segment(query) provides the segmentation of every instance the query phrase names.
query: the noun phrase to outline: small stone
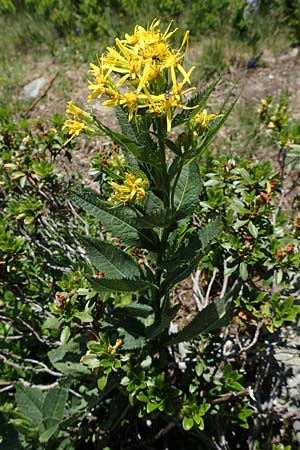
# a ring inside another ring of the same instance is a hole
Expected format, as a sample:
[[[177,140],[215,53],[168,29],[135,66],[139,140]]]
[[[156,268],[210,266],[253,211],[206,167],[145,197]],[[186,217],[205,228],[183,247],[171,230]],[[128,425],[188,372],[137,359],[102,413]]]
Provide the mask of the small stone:
[[[41,77],[32,81],[23,87],[22,93],[20,97],[22,99],[33,99],[37,97],[40,93],[41,90],[48,82],[47,78]]]

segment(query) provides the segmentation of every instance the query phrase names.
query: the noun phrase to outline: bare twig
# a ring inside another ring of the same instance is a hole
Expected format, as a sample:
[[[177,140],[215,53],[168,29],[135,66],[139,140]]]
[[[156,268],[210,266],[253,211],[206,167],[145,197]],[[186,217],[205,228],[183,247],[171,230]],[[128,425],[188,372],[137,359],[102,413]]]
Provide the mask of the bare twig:
[[[10,335],[6,336],[4,335],[0,335],[0,339],[7,340],[18,340],[23,338],[24,337],[23,333],[22,335]]]
[[[37,389],[41,391],[45,391],[53,388],[59,385],[58,381],[52,383],[47,385],[33,385],[30,383],[21,378],[18,381],[18,383],[20,383],[25,387],[31,387]]]
[[[44,338],[42,338],[34,328],[25,321],[19,317],[18,318],[18,319],[23,325],[29,329],[39,342],[43,343],[43,344],[47,342]]]
[[[215,267],[213,270],[213,271],[208,287],[206,292],[204,306],[202,307],[206,307],[208,305],[210,296],[211,290],[217,274],[218,273],[218,269]]]
[[[222,299],[225,295],[227,290],[229,278],[229,276],[225,275],[224,275],[222,287],[220,295],[220,299]],[[227,267],[227,261],[225,258],[223,265],[223,273],[225,274]]]
[[[15,387],[11,384],[9,385],[8,385],[5,387],[0,389],[0,393],[13,389]]]
[[[204,297],[201,291],[200,285],[199,285],[201,273],[201,269],[197,269],[195,273],[196,274],[192,274],[191,277],[193,284],[193,294],[194,298],[198,311],[200,311],[203,309],[204,301]]]
[[[22,358],[16,355],[6,352],[5,351],[5,355],[0,353],[0,357],[4,362],[6,365],[25,371],[31,371],[37,373],[43,372],[58,377],[62,377],[63,375],[62,373],[51,370],[46,364],[36,360],[28,359],[23,359],[23,361],[42,366],[42,368],[35,368],[31,366],[25,366],[17,363],[8,359],[8,358],[17,359],[17,360],[22,359]]]
[[[256,329],[255,334],[252,340],[248,345],[244,346],[242,346],[237,332],[236,337],[236,338],[239,348],[240,348],[239,353],[239,354],[247,351],[251,348],[257,343],[260,333],[260,331],[264,323],[263,319],[262,321],[258,323]]]
[[[236,399],[236,398],[248,396],[253,397],[253,391],[251,387],[249,387],[241,391],[235,392],[231,392],[224,394],[217,398],[212,400],[210,403],[211,403],[211,405],[219,404],[228,402]]]

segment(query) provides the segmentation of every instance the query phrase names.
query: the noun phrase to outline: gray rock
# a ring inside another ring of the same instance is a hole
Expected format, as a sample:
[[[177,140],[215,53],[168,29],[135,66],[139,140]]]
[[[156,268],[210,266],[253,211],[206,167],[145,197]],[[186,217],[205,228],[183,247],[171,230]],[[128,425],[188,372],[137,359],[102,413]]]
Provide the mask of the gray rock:
[[[23,87],[22,93],[20,97],[22,99],[32,99],[37,98],[43,88],[48,82],[47,78],[41,77],[32,81]]]

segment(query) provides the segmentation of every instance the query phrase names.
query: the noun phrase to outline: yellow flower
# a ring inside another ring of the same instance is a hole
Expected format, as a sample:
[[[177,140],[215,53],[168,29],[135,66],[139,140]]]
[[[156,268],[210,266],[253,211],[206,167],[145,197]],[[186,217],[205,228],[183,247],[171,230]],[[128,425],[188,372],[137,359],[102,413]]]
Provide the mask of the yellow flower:
[[[183,68],[181,61],[188,47],[189,32],[185,32],[180,48],[177,50],[170,47],[168,41],[178,29],[171,30],[172,20],[164,32],[159,29],[160,21],[156,19],[146,28],[136,24],[133,34],[125,34],[125,39],[115,39],[115,47],[108,47],[106,53],[98,59],[98,65],[91,64],[92,80],[88,80],[91,93],[88,98],[88,102],[95,98],[105,97],[104,106],[122,106],[127,110],[129,122],[137,114],[141,108],[149,108],[150,112],[160,115],[165,115],[167,122],[167,130],[171,131],[172,113],[177,107],[187,109],[182,103],[182,97],[195,88],[184,89],[185,84],[190,84],[190,76],[193,68],[187,71]]]
[[[196,126],[197,126],[202,129],[205,129],[213,119],[217,118],[222,116],[222,114],[218,115],[214,114],[208,114],[206,109],[205,108],[202,112],[197,114],[194,119],[195,119]]]
[[[122,167],[123,167],[126,162],[125,157],[123,153],[113,153],[111,157],[107,160],[107,165],[112,168],[114,169],[118,169]]]
[[[98,66],[92,63],[90,65],[91,68],[90,71],[91,72],[93,77],[93,81],[89,80],[88,81],[89,84],[88,89],[92,91],[92,92],[88,97],[88,102],[90,102],[94,97],[98,96],[99,99],[103,94],[104,94],[111,83],[109,81],[109,77],[111,70],[108,70],[105,74],[105,70],[103,65],[102,60],[97,61],[99,62]]]
[[[268,107],[268,103],[266,99],[261,99],[261,103],[263,107]]]
[[[109,199],[114,203],[122,202],[126,203],[136,201],[141,202],[145,198],[146,192],[149,186],[148,180],[141,178],[136,178],[132,173],[126,172],[125,175],[124,183],[121,185],[113,181],[109,182],[115,192],[113,194]]]
[[[84,123],[71,119],[67,119],[64,124],[63,129],[68,128],[67,132],[70,136],[70,138],[63,144],[65,145],[73,139],[73,137],[77,136],[83,131],[87,128],[86,127]]]
[[[92,122],[93,120],[91,114],[90,114],[77,106],[71,101],[70,100],[67,104],[67,106],[66,113],[74,116],[74,118],[79,119],[84,119],[85,121]]]
[[[187,107],[181,103],[182,97],[183,96],[196,88],[190,88],[186,90],[182,91],[181,83],[174,86],[171,91],[167,91],[163,94],[157,95],[151,95],[149,91],[145,88],[144,88],[149,104],[148,103],[149,110],[159,116],[162,115],[166,115],[167,127],[167,131],[170,132],[172,124],[172,116],[173,112],[177,107],[183,109],[192,109],[196,107]]]

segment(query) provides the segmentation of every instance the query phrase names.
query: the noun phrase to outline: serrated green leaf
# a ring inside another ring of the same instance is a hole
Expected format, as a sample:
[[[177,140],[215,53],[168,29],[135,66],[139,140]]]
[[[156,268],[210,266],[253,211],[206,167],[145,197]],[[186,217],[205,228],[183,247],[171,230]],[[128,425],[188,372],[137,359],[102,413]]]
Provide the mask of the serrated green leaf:
[[[192,321],[183,329],[178,333],[170,335],[168,340],[165,343],[165,345],[174,345],[184,341],[188,341],[192,338],[202,333],[207,333],[213,330],[218,329],[225,325],[231,319],[231,307],[237,288],[227,294],[224,298],[215,300],[202,310],[198,312]]]
[[[202,244],[197,234],[194,234],[190,236],[188,244],[180,249],[173,257],[167,260],[162,262],[161,267],[166,270],[165,278],[160,288],[162,294],[167,291],[173,286],[184,279],[187,278],[198,265],[202,254]]]
[[[138,265],[131,256],[125,253],[120,249],[107,242],[98,239],[80,236],[80,240],[84,246],[84,247],[91,262],[98,271],[104,272],[105,277],[114,279],[131,278],[140,278],[140,270]]]
[[[114,310],[114,316],[111,320],[111,322],[115,327],[119,329],[120,335],[122,335],[122,329],[124,332],[124,342],[128,337],[128,333],[136,338],[143,337],[145,336],[145,326],[142,321],[135,317],[125,316],[121,309],[118,308]]]
[[[188,214],[188,210],[184,209],[175,210],[169,209],[163,209],[158,211],[154,211],[154,212],[139,218],[137,218],[136,223],[138,228],[144,228],[142,229],[153,228],[162,228],[169,227],[177,221],[183,218]]]
[[[177,253],[176,253],[170,258],[162,262],[160,267],[169,270],[176,269],[174,268],[190,263],[194,259],[196,254],[201,251],[202,247],[202,243],[199,238],[198,234],[195,233],[190,236],[187,244],[179,249]]]
[[[98,292],[108,291],[109,292],[133,292],[142,291],[150,288],[154,286],[150,282],[142,280],[120,279],[104,279],[106,278],[98,279],[94,278],[89,278],[89,280],[93,289]]]
[[[208,224],[198,232],[198,235],[200,239],[202,246],[202,250],[205,250],[208,245],[211,241],[211,240],[215,238],[218,233],[220,228],[221,222],[219,218],[217,218]]]
[[[193,161],[183,167],[176,186],[174,194],[174,201],[176,210],[180,210],[180,209],[189,211],[193,209],[193,205],[199,201],[199,196],[202,190],[202,182],[197,162]]]
[[[92,215],[119,239],[127,244],[139,246],[140,244],[140,240],[137,228],[134,225],[134,220],[136,217],[135,213],[130,209],[124,206],[118,207],[112,207],[102,201],[97,194],[91,191],[85,191],[80,192],[70,191],[72,200],[83,209]]]
[[[148,163],[150,162],[153,165],[159,167],[160,163],[157,152],[149,152],[149,147],[139,143],[134,137],[134,139],[124,134],[119,133],[104,125],[103,123],[96,119],[99,127],[102,132],[111,138],[114,143],[118,145],[125,150],[132,154],[138,161]]]
[[[127,350],[140,349],[144,347],[146,343],[146,340],[142,337],[140,337],[136,338],[128,333],[127,333],[123,340],[122,350]]]
[[[141,248],[146,248],[152,251],[156,251],[159,244],[159,238],[153,230],[145,231],[137,228],[135,224],[136,213],[126,206],[112,207],[106,202],[105,202],[94,192],[85,190],[80,192],[70,191],[72,200],[89,213],[95,217],[113,234],[124,243]]]
[[[123,314],[130,317],[141,317],[145,318],[152,314],[153,310],[151,306],[146,304],[142,304],[135,302],[128,305],[122,306],[118,308],[121,312]]]
[[[17,405],[22,415],[28,418],[32,421],[34,425],[38,426],[41,424],[43,417],[43,411],[44,393],[40,390],[29,387],[25,387],[20,384],[16,384],[16,397]]]
[[[121,129],[122,133],[127,137],[133,141],[137,140],[138,134],[136,127],[134,123],[135,122],[129,122],[128,119],[128,114],[123,110],[121,106],[117,106],[115,109],[117,119]]]
[[[172,126],[175,127],[185,122],[195,116],[206,103],[208,98],[215,89],[220,80],[219,78],[213,82],[202,90],[198,91],[196,95],[190,99],[187,103],[188,108],[196,106],[198,107],[191,109],[183,110],[173,118],[172,122]]]
[[[160,334],[170,326],[170,323],[177,313],[181,306],[180,302],[173,307],[168,309],[164,312],[162,312],[160,319],[156,320],[153,324],[146,328],[145,332],[148,339],[153,339],[160,335]]]
[[[122,133],[128,138],[132,141],[137,143],[141,147],[147,151],[148,157],[148,162],[154,160],[156,164],[159,157],[158,148],[156,143],[152,140],[150,134],[142,130],[138,130],[137,126],[136,126],[135,122],[128,122],[128,114],[119,106],[115,107],[116,114]],[[131,164],[129,160],[130,166]]]
[[[181,156],[181,149],[178,147],[177,146],[173,141],[166,139],[165,138],[165,143],[169,149],[175,153],[176,155]]]

